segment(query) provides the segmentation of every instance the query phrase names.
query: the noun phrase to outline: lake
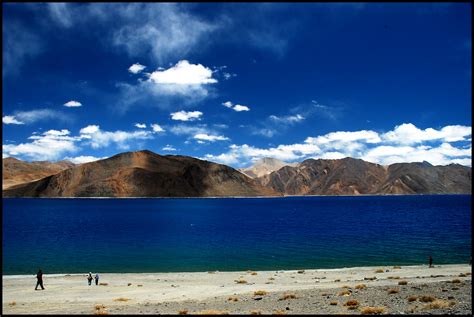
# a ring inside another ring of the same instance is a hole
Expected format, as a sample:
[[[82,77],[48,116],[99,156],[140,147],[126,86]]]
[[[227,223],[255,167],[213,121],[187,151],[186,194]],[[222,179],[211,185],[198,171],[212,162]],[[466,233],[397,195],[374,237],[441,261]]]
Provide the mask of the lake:
[[[3,274],[33,274],[41,267],[45,273],[121,272],[148,272],[262,270],[333,268],[361,266],[426,264],[430,254],[435,264],[468,263],[471,256],[471,215],[472,195],[426,195],[418,196],[295,197],[277,198],[169,199],[3,199]]]

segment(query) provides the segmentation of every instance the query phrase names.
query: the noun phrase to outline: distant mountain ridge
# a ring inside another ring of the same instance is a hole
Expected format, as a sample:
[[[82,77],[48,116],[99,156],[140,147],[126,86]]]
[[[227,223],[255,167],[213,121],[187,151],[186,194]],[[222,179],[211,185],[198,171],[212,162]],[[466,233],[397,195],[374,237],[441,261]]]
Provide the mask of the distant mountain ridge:
[[[122,153],[109,158],[79,165],[35,182],[19,185],[3,191],[3,197],[207,197],[238,196],[274,196],[278,194],[272,190],[264,187],[254,180],[247,177],[231,167],[190,157],[169,155],[162,156],[150,151],[143,151]]]
[[[69,168],[75,166],[75,164],[69,161],[50,162],[46,161],[27,162],[16,159],[16,158],[9,157],[2,160],[3,169],[2,171],[3,175],[2,184],[3,189],[5,189],[20,184],[25,183],[44,178],[45,177],[56,174],[61,171]]]
[[[287,163],[274,158],[265,157],[258,160],[251,166],[244,168],[239,169],[239,171],[252,178],[262,177],[263,176],[269,174],[274,171],[276,171],[285,166],[296,166],[298,163]]]
[[[109,158],[79,165],[64,162],[60,164],[62,169],[41,179],[13,186],[3,190],[3,197],[230,197],[237,196],[241,197],[303,195],[360,195],[413,194],[471,194],[472,168],[455,164],[444,166],[434,166],[427,162],[417,163],[400,163],[384,166],[352,158],[331,160],[319,159],[310,159],[290,165],[278,160],[266,158],[255,163],[253,173],[263,173],[263,176],[252,178],[228,166],[197,159],[189,156],[159,155],[150,151],[142,151],[121,153]],[[4,177],[15,178],[15,170],[10,166],[29,166],[38,162],[29,163],[13,159],[4,159]],[[40,166],[50,166],[45,162],[41,162]],[[50,169],[43,173],[53,173]]]
[[[420,163],[398,163],[387,166],[376,164],[353,158],[345,158],[336,160],[312,159],[305,160],[296,166],[286,166],[267,175],[257,178],[260,183],[265,186],[285,195],[350,195],[373,194],[471,194],[471,168],[455,164],[444,166],[434,166],[426,162]]]

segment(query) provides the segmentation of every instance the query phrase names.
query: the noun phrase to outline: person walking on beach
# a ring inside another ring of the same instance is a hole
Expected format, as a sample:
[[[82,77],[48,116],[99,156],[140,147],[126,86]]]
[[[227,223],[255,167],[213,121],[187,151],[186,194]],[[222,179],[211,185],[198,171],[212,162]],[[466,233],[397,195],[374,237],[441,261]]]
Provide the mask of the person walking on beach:
[[[96,272],[95,279],[95,284],[98,285],[99,278],[99,274],[97,273]]]
[[[432,263],[433,265],[433,259],[431,255],[429,257],[429,267],[432,268],[433,267]]]
[[[43,283],[43,273],[41,269],[39,269],[38,273],[36,275],[37,279],[37,283],[35,289],[36,291],[39,285],[43,291],[44,290]]]
[[[88,280],[88,285],[90,286],[93,279],[92,274],[91,272],[90,272],[87,278]]]

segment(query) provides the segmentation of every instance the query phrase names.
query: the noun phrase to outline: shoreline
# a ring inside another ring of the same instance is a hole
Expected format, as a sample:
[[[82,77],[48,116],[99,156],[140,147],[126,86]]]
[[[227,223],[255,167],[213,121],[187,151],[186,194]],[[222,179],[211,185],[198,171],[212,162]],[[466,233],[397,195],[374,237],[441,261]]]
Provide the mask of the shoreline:
[[[99,311],[103,310],[108,314],[166,313],[177,314],[181,310],[187,310],[189,314],[211,309],[233,313],[247,314],[255,308],[265,314],[271,313],[279,307],[283,309],[289,308],[285,313],[332,313],[351,312],[343,303],[350,299],[357,299],[360,303],[360,308],[367,306],[384,306],[388,312],[400,311],[408,314],[415,304],[407,301],[407,296],[412,295],[418,296],[429,295],[447,302],[449,297],[453,303],[441,309],[442,312],[463,313],[471,313],[471,266],[467,264],[446,264],[430,268],[426,265],[398,266],[380,266],[322,269],[220,272],[222,271],[162,273],[101,273],[99,282],[107,285],[88,286],[85,276],[89,272],[66,274],[44,274],[44,290],[33,290],[36,283],[35,275],[3,275],[3,313],[23,314],[28,313],[54,313],[89,314],[94,313],[96,305],[102,305]],[[397,294],[387,296],[387,289],[397,289]],[[292,293],[296,298],[281,300],[282,296]],[[418,303],[419,309],[423,309],[425,303]],[[348,291],[349,295],[337,295],[344,291]],[[328,305],[330,301],[338,302],[338,305]],[[365,288],[360,289],[354,286],[364,284]],[[398,301],[394,301],[397,296],[402,298]],[[398,284],[405,280],[407,284]],[[262,295],[254,295],[259,291]]]

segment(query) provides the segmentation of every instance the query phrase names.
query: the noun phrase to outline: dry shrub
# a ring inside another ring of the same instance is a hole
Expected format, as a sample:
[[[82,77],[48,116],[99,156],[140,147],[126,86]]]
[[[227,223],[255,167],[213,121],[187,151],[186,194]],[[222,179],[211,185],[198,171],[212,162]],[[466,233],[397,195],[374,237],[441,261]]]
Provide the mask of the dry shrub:
[[[142,284],[138,284],[137,287],[143,287],[143,285]]]
[[[386,312],[386,308],[382,306],[378,307],[367,307],[361,308],[361,314],[365,315],[366,314],[381,314]]]
[[[258,274],[257,272],[251,272],[250,275],[254,276]]]
[[[462,283],[462,281],[458,279],[455,279],[450,282],[452,283]]]
[[[188,310],[179,310],[178,313],[180,315],[187,315],[188,314]]]
[[[243,279],[238,279],[240,280],[236,280],[234,281],[238,284],[246,284],[247,282],[247,281]]]
[[[108,286],[108,283],[99,283],[100,286]]]
[[[261,315],[262,314],[261,310],[251,310],[250,313],[252,315]]]
[[[228,298],[228,302],[229,301],[237,302],[239,300],[237,296],[231,296]]]
[[[388,294],[396,294],[400,291],[397,289],[389,289],[388,292]]]
[[[424,302],[432,302],[436,300],[437,299],[433,296],[427,295],[423,295],[419,297],[419,301]]]
[[[386,278],[389,279],[397,279],[397,280],[401,278],[398,276],[390,276]]]
[[[409,283],[407,281],[403,280],[401,281],[400,282],[399,280],[398,285],[406,285]]]
[[[410,295],[407,299],[408,302],[413,302],[417,300],[418,298],[417,296],[413,295],[411,297]]]
[[[342,286],[341,287],[341,288],[345,288],[349,289],[352,287],[348,285],[344,285]]]
[[[382,269],[379,269],[375,270],[375,273],[384,273],[384,270]]]
[[[359,306],[359,304],[358,300],[354,299],[350,299],[352,300],[348,300],[344,305],[344,306],[355,307]]]
[[[340,296],[347,296],[351,295],[351,292],[348,290],[344,290],[342,291],[337,295]]]
[[[15,306],[17,304],[16,301],[13,301],[8,304],[11,306]]]
[[[471,274],[472,273],[468,272],[464,274],[467,276],[470,276]]]
[[[439,299],[437,299],[432,302],[424,306],[423,309],[436,309],[447,308],[451,306],[455,305],[455,302],[450,302],[445,300]]]
[[[212,310],[205,310],[198,312],[197,313],[197,314],[202,315],[226,315],[230,314],[226,311],[216,310],[210,309]]]
[[[115,298],[117,299],[113,299],[113,301],[125,302],[131,300],[128,298]]]
[[[263,290],[257,290],[259,291],[255,291],[254,294],[256,296],[260,296],[267,295],[268,293],[267,291]]]
[[[298,274],[302,274],[305,273],[305,270],[298,270],[297,272]]]
[[[275,280],[275,278],[271,277],[269,278],[267,279],[269,280]]]
[[[291,293],[286,293],[278,300],[282,300],[295,299],[297,298],[295,294]]]
[[[106,307],[102,304],[97,304],[96,306],[95,304],[95,309],[98,310],[105,309]]]
[[[338,304],[338,302],[336,301],[331,301],[329,304],[334,306]]]
[[[378,278],[374,277],[364,277],[364,280],[375,280]]]
[[[393,269],[401,269],[401,266],[393,266]]]
[[[321,293],[321,296],[328,296],[329,294],[325,292]]]
[[[364,284],[359,284],[355,286],[355,289],[365,289],[368,287]]]
[[[276,310],[271,314],[276,315],[286,315],[286,311],[284,310]]]
[[[460,272],[459,277],[465,277],[468,276],[464,273],[461,273]]]
[[[336,279],[336,280],[333,281],[335,282],[340,282],[341,280],[340,279]]]
[[[127,286],[131,286],[132,284],[133,283],[128,283]]]
[[[106,311],[104,310],[101,310],[97,311],[93,314],[98,315],[106,315],[110,314]]]

